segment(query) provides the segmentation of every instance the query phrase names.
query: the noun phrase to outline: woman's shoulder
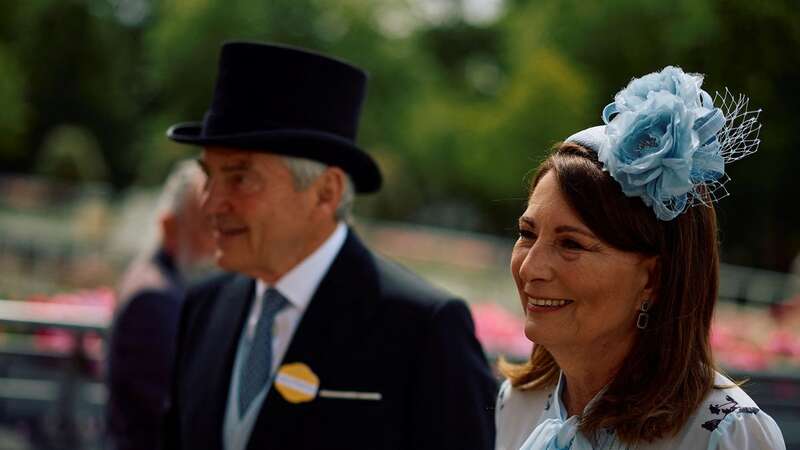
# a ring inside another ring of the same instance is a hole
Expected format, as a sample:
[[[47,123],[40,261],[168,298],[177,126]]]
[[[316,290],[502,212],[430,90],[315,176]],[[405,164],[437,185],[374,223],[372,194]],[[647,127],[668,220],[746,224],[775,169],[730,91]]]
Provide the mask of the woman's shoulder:
[[[553,388],[526,390],[513,387],[507,379],[501,386],[495,407],[496,427],[496,450],[518,449],[535,427],[543,411],[549,408],[552,397]]]
[[[715,373],[714,387],[709,393],[701,404],[698,413],[698,418],[704,419],[701,425],[705,430],[714,431],[729,415],[734,415],[739,417],[748,416],[766,415],[760,409],[751,397],[731,380],[720,373]]]
[[[509,380],[505,380],[501,385],[499,390],[496,408],[498,412],[503,412],[507,414],[517,414],[520,410],[529,411],[532,409],[538,409],[543,410],[547,403],[553,391],[552,387],[541,389],[521,389],[512,386]]]
[[[684,445],[691,445],[691,448],[705,448],[709,450],[738,449],[786,449],[780,430],[775,422],[766,412],[762,411],[749,395],[732,381],[720,373],[716,373],[714,382],[715,386],[701,403],[689,420],[681,435],[681,440]]]

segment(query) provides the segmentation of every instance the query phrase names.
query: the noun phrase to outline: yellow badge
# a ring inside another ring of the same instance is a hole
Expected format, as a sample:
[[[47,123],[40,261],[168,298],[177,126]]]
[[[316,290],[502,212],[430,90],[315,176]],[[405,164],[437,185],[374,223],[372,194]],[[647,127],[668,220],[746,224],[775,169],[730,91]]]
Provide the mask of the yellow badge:
[[[283,396],[285,400],[291,403],[295,403],[310,402],[316,398],[319,388],[319,379],[309,366],[303,363],[291,363],[282,365],[279,369],[276,376],[274,384],[278,392]]]

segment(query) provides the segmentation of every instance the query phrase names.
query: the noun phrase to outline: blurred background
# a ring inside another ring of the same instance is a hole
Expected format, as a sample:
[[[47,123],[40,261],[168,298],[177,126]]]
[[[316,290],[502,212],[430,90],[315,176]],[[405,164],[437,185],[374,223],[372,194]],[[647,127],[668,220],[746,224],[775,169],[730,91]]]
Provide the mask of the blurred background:
[[[126,265],[153,238],[157,193],[173,162],[195,155],[196,149],[167,141],[164,130],[175,122],[201,119],[210,99],[220,44],[229,38],[274,41],[311,48],[346,59],[370,71],[369,89],[358,142],[378,159],[387,180],[381,194],[358,200],[356,226],[376,250],[400,260],[471,302],[480,338],[491,357],[524,358],[531,347],[523,336],[516,293],[507,268],[516,220],[524,205],[527,176],[554,143],[600,120],[600,111],[630,79],[672,64],[706,75],[704,89],[748,94],[752,108],[763,108],[760,153],[730,167],[732,196],[718,203],[723,267],[720,305],[712,338],[718,361],[732,375],[752,379],[745,389],[781,424],[789,448],[800,449],[800,187],[796,182],[800,156],[792,137],[800,123],[800,6],[796,0],[620,0],[600,2],[540,0],[70,0],[1,1],[0,7],[0,449],[98,449],[103,429],[103,346],[116,302],[115,288]]]

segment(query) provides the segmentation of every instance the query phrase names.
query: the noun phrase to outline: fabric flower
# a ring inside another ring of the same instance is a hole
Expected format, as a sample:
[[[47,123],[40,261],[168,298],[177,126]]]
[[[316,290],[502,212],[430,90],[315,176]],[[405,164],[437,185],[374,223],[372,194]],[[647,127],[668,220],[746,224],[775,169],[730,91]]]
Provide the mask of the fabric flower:
[[[598,150],[598,156],[604,167],[621,186],[625,195],[639,197],[654,210],[658,218],[665,221],[674,219],[696,200],[702,201],[702,193],[695,191],[696,185],[716,181],[724,175],[724,161],[716,135],[725,125],[725,117],[719,109],[715,108],[709,94],[701,89],[702,76],[686,74],[679,68],[669,66],[662,70],[631,81],[628,86],[615,96],[615,102],[605,108],[603,115],[606,123],[606,140]]]
[[[703,78],[702,74],[686,74],[679,67],[667,66],[661,72],[649,74],[631,81],[626,88],[615,95],[615,103],[619,111],[634,111],[639,109],[643,103],[647,101],[651,94],[658,92],[667,93],[678,98],[689,108],[703,107],[703,99],[710,104],[711,100],[707,93],[701,89]]]

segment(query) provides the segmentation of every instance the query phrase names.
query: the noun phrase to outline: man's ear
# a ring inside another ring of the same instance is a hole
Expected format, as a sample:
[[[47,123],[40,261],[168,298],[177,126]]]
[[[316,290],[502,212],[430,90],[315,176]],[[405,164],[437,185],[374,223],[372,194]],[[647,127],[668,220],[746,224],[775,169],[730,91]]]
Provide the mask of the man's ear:
[[[322,174],[317,181],[317,205],[323,213],[327,216],[333,217],[342,197],[344,189],[346,176],[342,169],[335,167],[328,167]]]

